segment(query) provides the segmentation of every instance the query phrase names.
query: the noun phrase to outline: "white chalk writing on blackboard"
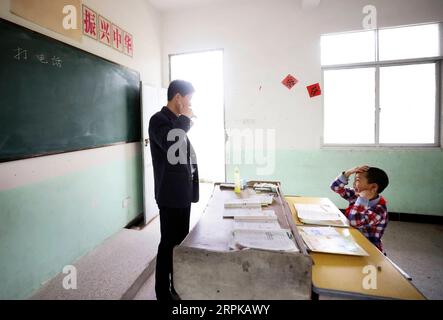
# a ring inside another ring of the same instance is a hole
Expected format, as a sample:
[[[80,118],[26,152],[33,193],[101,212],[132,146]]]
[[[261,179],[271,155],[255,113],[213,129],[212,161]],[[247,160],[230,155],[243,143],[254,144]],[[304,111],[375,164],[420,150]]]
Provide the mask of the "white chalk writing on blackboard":
[[[49,63],[46,59],[45,55],[43,54],[40,54],[36,55],[37,60],[41,63],[43,64],[47,64]]]
[[[17,54],[13,57],[17,60],[27,60],[27,55],[28,51],[23,49],[19,47],[13,51],[17,52]]]
[[[61,68],[62,66],[62,61],[59,57],[53,56],[52,59],[52,65],[56,67]]]
[[[35,55],[35,59],[39,62],[43,64],[51,65],[51,66],[59,68],[63,68],[62,67],[63,60],[60,57],[53,55],[50,62],[47,58],[48,55],[46,55],[42,53],[39,53]],[[17,52],[16,53],[13,57],[15,59],[20,61],[23,60],[28,60],[28,50],[19,47],[13,51]]]

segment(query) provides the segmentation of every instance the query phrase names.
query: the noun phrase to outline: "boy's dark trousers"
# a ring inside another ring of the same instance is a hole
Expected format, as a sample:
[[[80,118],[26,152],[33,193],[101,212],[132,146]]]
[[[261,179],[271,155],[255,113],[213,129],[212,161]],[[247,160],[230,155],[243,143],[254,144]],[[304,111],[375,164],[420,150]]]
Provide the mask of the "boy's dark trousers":
[[[174,290],[172,272],[173,268],[173,248],[181,243],[185,238],[189,232],[190,216],[191,206],[184,208],[176,208],[160,207],[160,221],[161,239],[158,249],[156,267],[156,281],[155,285],[156,295],[158,300],[171,300],[171,290]]]

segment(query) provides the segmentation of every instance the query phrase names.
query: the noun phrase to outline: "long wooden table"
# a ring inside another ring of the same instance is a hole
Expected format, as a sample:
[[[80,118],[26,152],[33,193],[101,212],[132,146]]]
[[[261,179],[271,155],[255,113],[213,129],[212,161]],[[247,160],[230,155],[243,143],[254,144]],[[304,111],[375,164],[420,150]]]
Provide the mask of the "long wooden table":
[[[368,257],[349,256],[321,253],[310,253],[314,262],[312,272],[312,282],[314,292],[319,295],[320,299],[334,298],[332,299],[344,298],[359,299],[357,298],[372,299],[400,299],[421,300],[425,298],[421,292],[408,280],[403,275],[390,261],[387,257],[380,252],[372,243],[357,230],[353,228],[334,228],[339,232],[343,234],[350,234],[355,240],[369,255]],[[286,197],[286,201],[288,202],[295,224],[299,226],[303,225],[297,217],[296,210],[294,206],[295,203],[304,204],[317,204],[325,200],[324,198],[292,197]],[[368,275],[362,272],[365,266],[375,266],[377,270],[377,289],[364,289],[363,284],[363,278]]]
[[[174,287],[182,299],[189,300],[197,299],[202,300],[282,300],[311,299],[312,291],[312,260],[308,253],[291,218],[291,212],[286,202],[280,193],[268,209],[275,211],[281,228],[293,230],[296,243],[300,250],[300,253],[253,250],[231,250],[229,246],[232,238],[233,220],[223,218],[225,199],[246,198],[256,193],[250,186],[239,195],[236,195],[233,190],[223,190],[216,184],[211,198],[200,221],[183,242],[174,249],[173,263]]]

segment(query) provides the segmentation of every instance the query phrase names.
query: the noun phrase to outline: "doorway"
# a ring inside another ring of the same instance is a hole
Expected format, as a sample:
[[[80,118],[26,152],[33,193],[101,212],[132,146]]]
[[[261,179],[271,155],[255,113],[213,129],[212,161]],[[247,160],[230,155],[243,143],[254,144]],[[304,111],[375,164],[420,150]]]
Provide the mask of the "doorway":
[[[170,55],[170,81],[177,80],[185,80],[192,83],[196,91],[193,97],[192,104],[192,108],[197,118],[194,121],[194,125],[190,131],[188,136],[195,150],[199,167],[199,175],[201,183],[205,183],[224,182],[226,177],[225,156],[225,128],[224,105],[224,81],[223,50],[212,50],[200,52]]]

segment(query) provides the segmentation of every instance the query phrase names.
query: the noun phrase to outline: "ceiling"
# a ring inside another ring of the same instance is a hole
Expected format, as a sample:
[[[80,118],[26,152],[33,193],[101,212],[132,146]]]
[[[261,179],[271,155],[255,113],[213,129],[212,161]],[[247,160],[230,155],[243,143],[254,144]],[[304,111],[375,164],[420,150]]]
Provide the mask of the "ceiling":
[[[171,11],[179,9],[184,9],[213,4],[214,3],[229,2],[234,0],[148,0],[155,8],[163,12]]]
[[[162,12],[175,11],[175,10],[186,9],[209,5],[216,3],[226,3],[240,0],[147,0],[155,8]],[[302,8],[305,9],[314,8],[319,6],[322,0],[293,0],[300,3]]]

